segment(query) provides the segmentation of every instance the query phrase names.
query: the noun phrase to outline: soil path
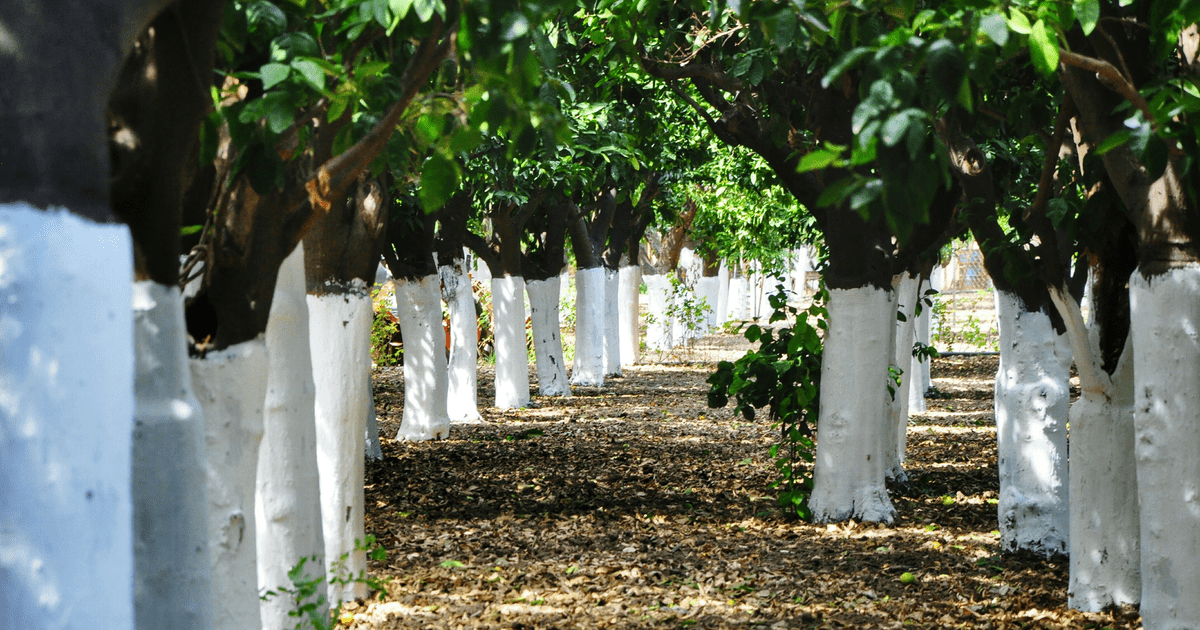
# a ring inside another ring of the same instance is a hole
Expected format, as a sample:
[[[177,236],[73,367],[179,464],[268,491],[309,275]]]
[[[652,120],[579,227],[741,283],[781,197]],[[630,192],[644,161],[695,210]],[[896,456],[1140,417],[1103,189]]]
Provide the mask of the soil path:
[[[579,388],[571,399],[535,398],[536,408],[502,413],[484,408],[485,424],[453,428],[450,440],[413,444],[384,440],[384,461],[367,464],[367,528],[387,550],[387,560],[371,564],[373,574],[392,578],[383,602],[350,604],[351,628],[839,628],[1138,628],[1141,622],[1133,609],[1089,616],[1066,609],[1066,561],[998,554],[995,504],[997,481],[991,394],[996,365],[994,357],[936,359],[932,372],[939,395],[909,428],[909,488],[892,493],[900,519],[889,528],[871,524],[813,525],[781,517],[769,486],[774,470],[766,452],[776,436],[767,423],[747,423],[726,410],[707,410],[704,395],[711,363],[638,366],[602,390]],[[393,435],[403,409],[399,369],[376,373],[376,397],[383,436]],[[714,337],[694,357],[721,359],[745,349],[736,337]],[[481,403],[490,401],[490,371],[480,373]]]

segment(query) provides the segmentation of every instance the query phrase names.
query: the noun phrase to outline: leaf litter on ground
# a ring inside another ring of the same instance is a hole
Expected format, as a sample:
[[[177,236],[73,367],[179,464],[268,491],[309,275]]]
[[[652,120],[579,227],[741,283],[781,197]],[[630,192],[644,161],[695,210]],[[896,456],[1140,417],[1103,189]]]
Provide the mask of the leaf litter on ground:
[[[769,487],[774,471],[766,450],[777,438],[767,422],[750,422],[704,405],[711,362],[635,366],[600,388],[577,388],[571,398],[535,397],[532,408],[503,412],[483,406],[492,397],[490,369],[480,366],[482,425],[454,425],[449,440],[404,444],[391,440],[402,414],[403,387],[399,369],[377,370],[375,387],[385,459],[366,465],[367,530],[387,549],[386,561],[369,563],[373,574],[391,578],[384,601],[361,602],[352,610],[355,630],[402,628],[1124,628],[1140,628],[1140,618],[1132,606],[1096,615],[1066,608],[1067,560],[1000,553],[996,517],[997,471],[991,394],[997,359],[987,356],[938,358],[932,365],[935,389],[926,413],[913,417],[908,430],[907,486],[891,489],[898,518],[892,525],[853,523],[817,525],[784,518]],[[723,344],[737,349],[738,337],[721,335]]]

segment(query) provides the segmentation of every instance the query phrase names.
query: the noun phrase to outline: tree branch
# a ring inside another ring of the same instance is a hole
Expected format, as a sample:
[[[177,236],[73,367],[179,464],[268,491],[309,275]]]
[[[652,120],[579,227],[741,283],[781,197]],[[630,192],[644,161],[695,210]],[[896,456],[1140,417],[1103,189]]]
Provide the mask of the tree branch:
[[[1114,66],[1106,61],[1060,49],[1059,54],[1062,63],[1095,73],[1107,81],[1109,86],[1140,110],[1156,131],[1157,123],[1146,101],[1124,75]]]

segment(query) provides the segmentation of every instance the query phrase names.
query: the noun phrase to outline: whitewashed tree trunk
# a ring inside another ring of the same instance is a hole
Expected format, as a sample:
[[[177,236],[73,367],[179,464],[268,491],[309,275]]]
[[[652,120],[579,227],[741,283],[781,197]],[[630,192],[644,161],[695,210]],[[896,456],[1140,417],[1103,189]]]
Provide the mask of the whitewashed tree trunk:
[[[721,326],[730,319],[729,314],[730,280],[730,271],[726,261],[722,258],[718,273],[718,280],[719,284],[718,295],[715,306],[715,326]]]
[[[446,409],[451,422],[474,423],[482,420],[477,403],[478,323],[472,286],[465,258],[457,258],[452,264],[439,267],[443,299],[448,306],[451,334],[451,346],[447,371],[448,381]]]
[[[697,300],[703,299],[705,305],[704,314],[699,327],[698,336],[707,335],[716,325],[715,308],[718,298],[720,281],[718,277],[701,277],[697,280],[696,291]]]
[[[1070,408],[1070,489],[1070,582],[1067,601],[1072,608],[1089,612],[1099,612],[1112,605],[1138,604],[1141,589],[1138,503],[1133,413],[1134,383],[1132,340],[1128,337],[1112,376],[1102,369],[1099,329],[1095,319],[1090,330],[1085,324],[1080,308],[1062,287],[1050,287],[1051,298],[1066,324],[1080,378],[1081,396]]]
[[[194,389],[204,413],[209,508],[208,527],[212,567],[214,612],[210,620],[213,630],[243,630],[261,628],[256,551],[255,492],[259,449],[263,433],[263,410],[267,387],[268,353],[264,338],[260,337],[216,352],[210,352],[202,359],[190,359],[190,368]]]
[[[575,275],[576,291],[576,319],[574,363],[570,383],[574,385],[603,387],[604,367],[604,301],[605,293],[603,267],[578,269]]]
[[[895,433],[889,452],[889,463],[888,478],[904,482],[908,479],[902,467],[905,459],[909,413],[910,380],[919,380],[919,373],[912,371],[912,352],[915,318],[916,292],[920,276],[902,272],[893,278],[893,290],[896,312],[903,315],[903,319],[897,318],[894,325],[893,352],[892,364],[905,372],[900,376],[901,382],[899,386],[895,386],[894,395],[889,402],[889,414]]]
[[[326,571],[332,574],[344,557],[345,573],[355,574],[366,569],[365,553],[356,548],[364,537],[364,436],[372,405],[371,382],[370,334],[373,316],[370,296],[364,283],[357,279],[350,286],[332,287],[327,293],[306,295],[309,311],[309,335],[315,391],[317,452]],[[366,596],[366,585],[353,583],[340,587],[328,587],[330,602],[348,601]]]
[[[525,283],[531,309],[531,318],[539,389],[539,393],[544,396],[571,396],[563,353],[559,320],[559,290],[562,284],[558,276],[544,280],[534,280]]]
[[[419,441],[445,438],[449,436],[450,420],[447,414],[447,394],[448,384],[438,275],[430,275],[415,281],[394,280],[395,314],[399,322],[404,342],[404,382],[405,392],[402,420],[396,440]]]
[[[910,412],[919,414],[927,412],[925,393],[931,384],[929,366],[929,359],[923,360],[911,356],[909,372],[910,377],[905,381],[908,383]],[[922,308],[920,315],[916,317],[914,325],[914,340],[926,345],[930,344],[930,307],[920,301],[928,287],[928,281],[922,281],[917,292],[917,301]]]
[[[1145,629],[1151,630],[1200,627],[1200,542],[1200,419],[1200,336],[1200,265],[1189,263],[1148,279],[1139,269],[1130,280],[1131,320],[1136,383],[1134,409],[1138,490],[1140,499],[1140,531],[1142,586],[1140,611]]]
[[[672,323],[668,317],[667,313],[670,297],[670,285],[668,277],[664,275],[647,275],[642,278],[647,286],[648,308],[646,339],[646,345],[648,349],[659,351],[668,351],[673,347],[672,338]]]
[[[383,456],[379,433],[375,401],[372,393],[370,408],[370,412],[367,418],[366,426],[364,434],[364,443],[365,455],[368,460],[376,461],[381,460]]]
[[[324,578],[324,549],[316,443],[315,386],[312,369],[303,369],[312,365],[309,338],[309,323],[304,266],[304,250],[301,242],[280,266],[265,336],[269,363],[263,418],[263,439],[259,449],[255,512],[259,589],[279,592],[281,587],[295,588],[287,573],[304,558],[311,558],[305,563],[302,579]],[[297,620],[287,614],[296,607],[290,596],[278,594],[261,602],[261,625],[267,630],[292,630]],[[326,585],[322,582],[309,601],[316,603],[326,597]]]
[[[132,246],[128,228],[122,225],[100,225],[61,211],[41,211],[21,202],[0,204],[0,363],[0,539],[0,625],[16,629],[127,630],[134,627],[133,501],[131,494],[131,427],[134,416],[134,324],[131,306]]]
[[[748,303],[747,281],[744,275],[737,277],[733,277],[729,280],[728,299],[728,320],[735,321],[744,321],[749,319],[746,307]]]
[[[814,484],[809,504],[816,522],[843,521],[849,519],[890,523],[896,516],[886,490],[887,450],[895,435],[895,426],[889,422],[886,385],[887,367],[892,359],[891,345],[895,319],[891,291],[870,287],[853,289],[831,289],[828,308],[830,321],[824,344]]]
[[[133,519],[135,570],[135,615],[137,627],[207,630],[213,602],[207,519],[208,507],[205,482],[202,409],[194,396],[187,358],[187,341],[181,290],[148,281],[133,284],[134,343],[136,352],[135,409],[133,439]]]
[[[1072,357],[1066,335],[1056,334],[1046,313],[1026,311],[1020,297],[997,289],[995,296],[1001,348],[995,387],[995,399],[1000,487],[998,515],[1002,547],[1007,550],[1023,549],[1045,555],[1067,552],[1069,531],[1067,432],[1069,393],[1069,373]]]
[[[603,357],[605,377],[618,377],[622,376],[621,363],[620,322],[620,276],[618,270],[602,267],[604,271],[604,334]]]
[[[528,359],[525,330],[525,309],[524,305],[525,287],[524,279],[518,275],[492,278],[493,320],[496,353],[495,372],[495,406],[500,409],[509,409],[526,407],[530,404]]]
[[[640,266],[634,265],[627,265],[620,268],[618,303],[619,316],[620,357],[622,365],[634,365],[640,361],[640,324],[639,320],[640,310],[639,295],[642,275]]]

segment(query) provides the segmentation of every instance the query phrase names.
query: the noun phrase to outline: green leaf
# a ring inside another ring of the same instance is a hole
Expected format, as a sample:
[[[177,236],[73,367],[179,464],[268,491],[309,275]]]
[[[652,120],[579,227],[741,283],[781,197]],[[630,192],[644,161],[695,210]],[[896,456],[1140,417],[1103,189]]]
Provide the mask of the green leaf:
[[[190,226],[185,226],[181,227],[180,234],[182,236],[186,236],[197,233],[203,230],[204,225],[192,225]]]
[[[982,18],[981,23],[981,30],[998,46],[1002,47],[1007,43],[1009,36],[1009,31],[1007,22],[1003,16],[998,14],[990,14]]]
[[[359,64],[355,69],[355,77],[359,79],[378,76],[383,73],[391,64],[385,60],[378,60]]]
[[[426,213],[434,212],[442,207],[456,191],[459,185],[460,175],[457,163],[436,152],[425,161],[422,169],[419,196],[423,207]]]
[[[391,22],[391,17],[388,6],[389,4],[388,0],[373,0],[373,17],[378,24],[385,29],[389,27]]]
[[[914,122],[914,116],[920,116],[920,110],[911,109],[907,109],[890,116],[883,125],[879,136],[880,140],[887,146],[894,146],[900,142],[907,134],[909,125]]]
[[[1123,129],[1109,136],[1096,147],[1095,152],[1099,155],[1103,155],[1112,150],[1125,144],[1130,140],[1132,135],[1129,130]]]
[[[939,39],[930,45],[927,60],[928,72],[933,83],[944,100],[951,101],[956,100],[962,80],[966,73],[967,65],[957,45],[947,39]]]
[[[737,60],[729,72],[736,77],[741,77],[748,71],[753,61],[752,57],[748,55],[744,55]]]
[[[353,99],[353,94],[348,91],[338,91],[329,98],[328,120],[333,121],[339,119]]]
[[[260,69],[260,74],[262,78],[264,90],[268,90],[287,79],[290,74],[290,67],[286,65],[278,63],[269,63],[263,65]]]
[[[390,10],[398,19],[403,20],[407,15],[410,9],[413,4],[413,0],[388,0],[388,6]]]
[[[1096,26],[1100,16],[1100,11],[1099,0],[1076,0],[1074,8],[1075,12],[1082,31],[1085,36],[1090,35]]]
[[[1010,30],[1020,34],[1027,35],[1031,33],[1031,26],[1029,20],[1019,9],[1011,9],[1007,20],[1007,24]]]
[[[821,84],[823,88],[827,88],[847,70],[853,66],[866,56],[872,54],[873,50],[865,47],[859,47],[851,50],[842,56],[822,79]]]
[[[417,15],[421,22],[428,22],[437,8],[438,0],[413,0],[413,7],[417,14]]]
[[[277,6],[265,0],[257,0],[249,5],[246,10],[248,31],[252,33],[261,33],[273,38],[287,29],[287,19],[285,15]]]
[[[807,154],[801,159],[796,171],[800,173],[823,169],[836,162],[841,154],[843,147],[838,147],[834,150],[828,148],[815,150]]]
[[[847,196],[861,185],[853,176],[844,178],[825,187],[817,201],[817,207],[828,207],[840,205]]]
[[[1142,154],[1141,159],[1143,166],[1147,173],[1147,177],[1152,181],[1158,180],[1164,174],[1168,161],[1168,151],[1165,142],[1156,134],[1151,134],[1148,138],[1145,149]]]
[[[311,60],[305,59],[292,60],[291,66],[299,72],[304,78],[306,82],[318,91],[324,91],[325,73],[320,65]]]
[[[1043,75],[1050,75],[1057,71],[1059,56],[1057,36],[1052,30],[1047,28],[1044,20],[1039,20],[1031,29],[1029,40],[1031,60],[1035,68],[1039,70]]]

